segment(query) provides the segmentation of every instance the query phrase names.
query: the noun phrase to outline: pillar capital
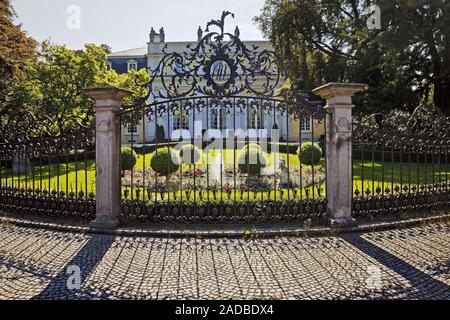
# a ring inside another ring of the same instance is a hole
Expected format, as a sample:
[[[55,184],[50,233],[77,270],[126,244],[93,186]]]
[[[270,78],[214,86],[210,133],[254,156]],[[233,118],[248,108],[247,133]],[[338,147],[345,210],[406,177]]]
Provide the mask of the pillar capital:
[[[327,99],[338,97],[347,97],[351,98],[354,94],[362,91],[366,89],[367,85],[366,84],[352,83],[329,83],[317,88],[312,91],[315,95],[321,96],[322,98]]]
[[[96,103],[96,109],[100,109],[97,111],[102,111],[101,109],[119,109],[122,104],[123,99],[133,94],[133,91],[121,88],[110,86],[112,87],[97,87],[87,88],[83,90],[84,93],[93,99]]]

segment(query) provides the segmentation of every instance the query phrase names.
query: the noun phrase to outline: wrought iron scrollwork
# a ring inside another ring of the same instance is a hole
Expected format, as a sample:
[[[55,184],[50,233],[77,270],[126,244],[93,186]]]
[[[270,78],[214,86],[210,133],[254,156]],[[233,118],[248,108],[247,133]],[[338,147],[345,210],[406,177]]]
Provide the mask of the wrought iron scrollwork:
[[[187,45],[186,52],[167,52],[167,44],[163,51],[164,55],[157,67],[149,70],[151,77],[150,81],[143,85],[149,90],[146,98],[163,99],[172,99],[202,95],[210,97],[222,97],[247,93],[256,95],[274,97],[276,89],[285,78],[285,68],[275,53],[267,49],[262,49],[254,45],[249,49],[240,39],[238,30],[233,34],[224,31],[225,19],[229,16],[235,17],[231,12],[223,12],[221,19],[211,21],[207,24],[206,35],[202,34],[195,46]],[[219,30],[209,32],[213,28],[217,28]]]
[[[386,148],[397,150],[413,148],[426,147],[432,145],[448,146],[450,143],[450,118],[443,115],[440,110],[433,105],[429,104],[422,104],[416,108],[414,112],[410,115],[404,112],[398,111],[394,111],[387,115],[381,114],[374,114],[354,122],[353,136],[354,144],[369,145],[375,148],[380,147],[383,143]]]

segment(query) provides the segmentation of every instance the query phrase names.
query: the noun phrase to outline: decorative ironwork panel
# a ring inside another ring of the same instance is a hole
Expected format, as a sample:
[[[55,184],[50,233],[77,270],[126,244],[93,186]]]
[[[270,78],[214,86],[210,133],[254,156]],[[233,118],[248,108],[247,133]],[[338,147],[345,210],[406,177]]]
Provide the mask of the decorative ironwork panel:
[[[24,113],[12,113],[3,118],[0,125],[0,201],[0,209],[7,213],[14,212],[52,216],[71,216],[92,219],[95,215],[95,127],[87,125],[88,119],[71,118],[63,122],[47,117],[37,117],[28,111]]]
[[[285,79],[283,75],[284,71],[282,63],[272,51],[254,46],[249,48],[240,39],[240,33],[237,26],[234,34],[225,32],[225,20],[229,15],[234,16],[231,12],[223,12],[221,19],[210,21],[206,26],[206,35],[200,34],[198,43],[194,46],[188,45],[185,52],[167,52],[167,45],[163,51],[164,55],[157,67],[148,71],[152,79],[144,85],[149,89],[147,98],[164,99],[174,99],[201,95],[219,97],[243,94],[243,93],[268,96],[273,96],[278,85]],[[161,84],[155,85],[158,80]]]
[[[353,133],[354,157],[353,161],[354,207],[354,214],[358,216],[382,214],[400,214],[409,212],[430,211],[445,209],[449,205],[450,169],[449,157],[450,137],[450,119],[442,114],[434,105],[422,104],[410,115],[402,112],[394,111],[387,115],[377,114],[355,121]]]

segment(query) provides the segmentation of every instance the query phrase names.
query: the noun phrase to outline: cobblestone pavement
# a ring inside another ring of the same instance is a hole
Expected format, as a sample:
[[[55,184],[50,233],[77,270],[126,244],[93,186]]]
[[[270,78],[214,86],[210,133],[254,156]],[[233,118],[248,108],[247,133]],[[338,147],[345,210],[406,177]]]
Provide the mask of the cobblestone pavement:
[[[7,299],[178,299],[348,299],[386,298],[403,299],[450,299],[450,225],[431,225],[425,227],[360,234],[349,234],[336,237],[312,238],[286,238],[253,240],[235,239],[174,239],[117,237],[105,235],[86,235],[4,226],[0,226],[0,299]],[[81,286],[79,290],[68,290],[68,284],[77,286],[72,265],[81,269]]]

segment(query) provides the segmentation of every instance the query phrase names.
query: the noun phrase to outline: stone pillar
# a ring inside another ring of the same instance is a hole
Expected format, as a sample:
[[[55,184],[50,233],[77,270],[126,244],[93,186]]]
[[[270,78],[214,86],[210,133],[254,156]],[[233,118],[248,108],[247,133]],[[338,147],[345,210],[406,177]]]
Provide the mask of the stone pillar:
[[[117,114],[121,107],[123,99],[133,93],[130,91],[114,87],[100,87],[98,88],[90,88],[83,90],[86,94],[95,100],[96,116],[96,217],[91,226],[95,229],[109,230],[117,228],[120,223],[119,221],[121,208],[120,189],[120,159],[121,137],[121,125],[117,119]]]
[[[314,88],[313,93],[325,99],[327,103],[325,108],[327,112],[326,127],[327,128],[326,137],[327,185],[327,190],[328,210],[331,220],[331,226],[339,228],[351,226],[356,224],[355,220],[351,217],[352,211],[352,134],[352,109],[354,106],[352,103],[352,96],[356,93],[362,91],[367,86],[363,84],[345,83],[330,83],[315,89]]]

